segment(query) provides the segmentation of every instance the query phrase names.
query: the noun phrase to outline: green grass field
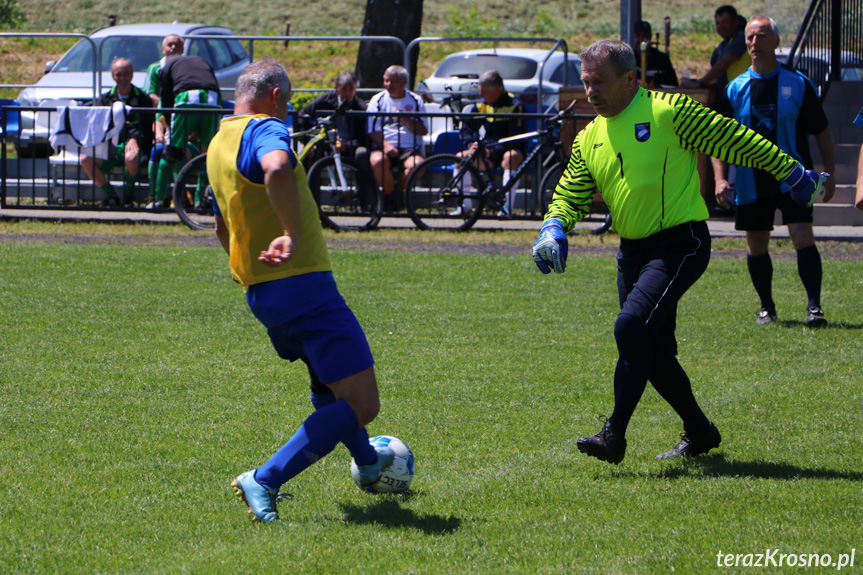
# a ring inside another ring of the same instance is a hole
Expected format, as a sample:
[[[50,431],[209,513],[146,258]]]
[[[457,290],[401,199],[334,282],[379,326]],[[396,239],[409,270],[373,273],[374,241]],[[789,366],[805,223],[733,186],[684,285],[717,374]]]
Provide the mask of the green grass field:
[[[653,456],[674,446],[682,429],[672,410],[649,388],[630,426],[627,459],[615,467],[578,453],[575,439],[599,430],[598,414],[610,414],[616,353],[612,330],[616,307],[614,257],[571,258],[564,276],[541,276],[528,256],[498,256],[346,249],[332,252],[339,287],[364,326],[377,360],[383,408],[370,433],[396,435],[413,447],[419,469],[411,492],[394,497],[362,494],[349,479],[349,456],[343,446],[283,488],[296,498],[280,505],[280,523],[255,525],[228,488],[232,477],[265,461],[293,432],[310,411],[305,368],[279,360],[227,272],[226,257],[216,246],[156,245],[127,239],[104,243],[0,242],[0,394],[0,573],[695,573],[744,570],[717,567],[717,553],[845,554],[856,548],[855,573],[863,563],[863,508],[860,431],[863,414],[863,316],[860,259],[826,259],[823,304],[832,325],[816,333],[803,327],[805,300],[793,259],[776,259],[774,284],[780,322],[761,328],[754,324],[757,303],[741,258],[717,258],[679,306],[680,359],[692,378],[697,397],[723,434],[723,445],[711,455],[688,461],[656,461]],[[813,572],[785,566],[762,570],[770,573]]]

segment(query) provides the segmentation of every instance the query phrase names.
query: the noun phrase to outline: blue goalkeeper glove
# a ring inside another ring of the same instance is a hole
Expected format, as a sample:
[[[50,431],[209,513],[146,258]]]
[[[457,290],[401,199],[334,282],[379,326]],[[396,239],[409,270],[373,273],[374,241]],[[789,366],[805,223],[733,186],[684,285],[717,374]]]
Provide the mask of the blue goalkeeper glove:
[[[564,273],[568,251],[568,240],[562,224],[558,219],[548,219],[543,224],[538,238],[533,246],[533,258],[542,273],[547,274],[553,269],[557,273]]]
[[[823,174],[813,170],[805,170],[802,165],[798,164],[787,178],[783,181],[791,187],[791,198],[798,204],[803,207],[810,207],[813,203],[823,191],[824,184],[831,175],[825,172]]]

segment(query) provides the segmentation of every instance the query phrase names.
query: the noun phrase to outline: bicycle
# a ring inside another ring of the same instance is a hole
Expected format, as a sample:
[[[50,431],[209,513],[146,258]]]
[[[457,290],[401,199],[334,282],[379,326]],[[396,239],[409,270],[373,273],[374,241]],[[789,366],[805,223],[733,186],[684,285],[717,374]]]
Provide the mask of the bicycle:
[[[345,112],[337,112],[330,116],[319,119],[316,127],[306,131],[294,133],[293,138],[314,135],[312,139],[306,143],[298,157],[300,162],[306,158],[318,143],[324,144],[324,156],[313,163],[307,174],[308,185],[318,206],[322,223],[336,231],[368,231],[376,228],[382,216],[383,208],[383,194],[372,173],[350,157],[343,156],[337,147],[338,133],[334,126],[335,116]]]
[[[563,146],[559,137],[559,127],[574,105],[574,101],[570,106],[545,121],[545,129],[517,135],[495,141],[481,142],[474,152],[461,156],[454,154],[438,154],[430,157],[418,165],[410,175],[406,187],[406,205],[408,213],[414,223],[422,230],[437,230],[466,231],[472,227],[486,208],[496,212],[507,208],[507,195],[517,184],[532,165],[536,165],[544,175],[537,189],[533,209],[544,214],[564,167]],[[485,148],[491,145],[534,139],[539,140],[513,174],[505,186],[499,187],[493,178],[493,168],[488,161],[482,170],[475,165],[477,157],[485,157]],[[525,200],[525,208],[530,209],[529,201]],[[470,177],[469,183],[464,180],[469,173]]]
[[[309,130],[292,134],[292,138],[312,137],[298,155],[298,161],[302,162],[317,144],[323,144],[325,156],[313,163],[307,174],[308,185],[318,206],[321,220],[324,225],[338,231],[354,230],[363,231],[374,229],[380,221],[382,214],[383,196],[372,174],[350,158],[342,156],[336,147],[337,131],[333,126],[333,115],[319,120],[317,126]],[[206,152],[189,161],[179,173],[174,184],[173,199],[174,209],[183,223],[194,229],[211,230],[215,228],[212,191],[206,173]]]

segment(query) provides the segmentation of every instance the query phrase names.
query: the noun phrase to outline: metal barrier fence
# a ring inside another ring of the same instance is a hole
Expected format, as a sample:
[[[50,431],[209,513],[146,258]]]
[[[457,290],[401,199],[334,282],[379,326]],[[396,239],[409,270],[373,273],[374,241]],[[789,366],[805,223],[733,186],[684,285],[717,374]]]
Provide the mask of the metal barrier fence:
[[[8,118],[15,112],[30,111],[40,114],[40,126],[53,126],[57,108],[39,108],[3,105],[0,109],[0,127],[2,131],[2,148],[0,152],[0,164],[3,176],[0,182],[0,208],[91,210],[109,209],[134,212],[144,210],[153,195],[153,183],[147,179],[147,158],[142,158],[138,177],[127,205],[109,208],[102,205],[105,196],[88,177],[81,166],[80,150],[58,149],[46,157],[9,157],[6,143],[17,144],[26,134],[26,129],[16,133],[7,129]],[[429,131],[421,140],[422,153],[427,157],[441,153],[459,153],[463,148],[459,134],[460,123],[471,116],[431,106],[424,116]],[[522,214],[528,218],[542,218],[534,198],[544,173],[542,168],[531,167],[522,179],[517,202],[524,207]],[[347,116],[362,116],[367,121],[371,118],[395,118],[414,115],[405,113],[395,114],[348,112]],[[105,174],[109,181],[119,188],[123,186],[123,171],[121,167]],[[541,125],[547,114],[523,114],[531,130]],[[178,108],[166,111],[171,113],[192,114],[213,113],[212,110]],[[404,201],[396,201],[393,206],[393,215],[404,215]],[[290,111],[289,124],[296,125],[297,111]],[[154,112],[148,108],[133,108],[131,112]],[[538,143],[534,139],[527,144],[528,149]],[[293,145],[298,148],[303,144],[294,139]],[[226,109],[217,112],[224,115],[232,111]],[[398,169],[393,171],[398,178]],[[495,174],[500,178],[500,169]],[[372,171],[370,164],[365,164]],[[381,174],[376,178],[381,181]]]
[[[863,0],[812,0],[789,53],[788,62],[793,68],[803,71],[815,86],[823,102],[832,82],[842,80],[844,68],[860,68],[863,63]]]

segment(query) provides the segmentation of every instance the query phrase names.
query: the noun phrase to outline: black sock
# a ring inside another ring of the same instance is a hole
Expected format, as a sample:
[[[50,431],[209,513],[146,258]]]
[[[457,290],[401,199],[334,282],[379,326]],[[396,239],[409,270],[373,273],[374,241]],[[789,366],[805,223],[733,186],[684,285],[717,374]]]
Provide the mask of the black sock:
[[[815,306],[820,307],[820,298],[822,279],[822,264],[820,254],[815,244],[797,251],[797,258],[798,272],[807,294],[809,307]]]
[[[758,256],[747,255],[747,266],[755,290],[760,299],[762,308],[775,312],[775,306],[772,296],[772,279],[773,271],[772,260],[768,251]]]

